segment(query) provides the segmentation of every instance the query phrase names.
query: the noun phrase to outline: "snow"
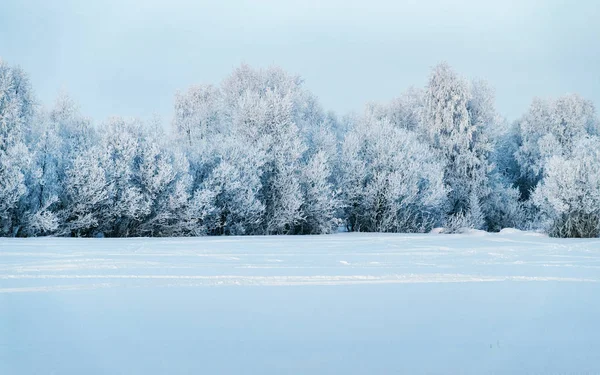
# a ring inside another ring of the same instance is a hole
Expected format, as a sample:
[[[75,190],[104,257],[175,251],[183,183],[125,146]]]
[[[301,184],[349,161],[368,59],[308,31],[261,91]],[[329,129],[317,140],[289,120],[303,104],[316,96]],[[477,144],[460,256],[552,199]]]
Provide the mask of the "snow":
[[[462,374],[599,373],[600,291],[600,240],[555,239],[536,233],[507,230],[494,234],[479,232],[452,235],[434,234],[411,235],[342,233],[319,236],[219,237],[147,239],[76,239],[56,238],[0,239],[0,374],[277,374],[286,373],[309,374]]]

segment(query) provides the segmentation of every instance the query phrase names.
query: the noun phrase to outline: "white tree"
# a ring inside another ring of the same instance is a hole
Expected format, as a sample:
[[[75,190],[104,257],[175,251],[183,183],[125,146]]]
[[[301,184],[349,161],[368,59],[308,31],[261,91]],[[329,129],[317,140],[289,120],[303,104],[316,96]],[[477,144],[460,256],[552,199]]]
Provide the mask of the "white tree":
[[[515,165],[508,165],[515,160],[499,153],[508,153],[514,150],[510,137],[512,129],[505,120],[497,113],[495,106],[495,93],[493,89],[485,80],[473,80],[470,86],[470,97],[467,108],[470,122],[477,130],[472,141],[479,150],[478,154],[486,174],[480,185],[475,185],[476,189],[471,194],[470,198],[473,202],[469,205],[477,210],[473,216],[481,218],[474,222],[483,220],[485,229],[491,231],[498,231],[506,227],[524,227],[524,213],[518,188],[513,186],[513,174],[505,168],[515,168]]]
[[[62,144],[56,125],[50,122],[46,113],[41,112],[33,122],[28,142],[32,158],[32,162],[25,175],[29,193],[23,199],[23,204],[27,213],[24,218],[26,222],[24,232],[29,236],[52,234],[59,228],[60,222],[57,213],[63,186],[61,178],[61,173],[63,153]]]
[[[518,224],[520,208],[517,191],[509,186],[509,182],[500,175],[493,162],[494,134],[503,133],[496,128],[506,124],[501,121],[495,110],[493,90],[483,81],[475,81],[470,84],[459,76],[446,64],[441,64],[433,69],[425,96],[425,107],[422,123],[422,132],[430,145],[436,149],[445,164],[444,180],[449,190],[449,216],[447,226],[450,232],[464,226],[481,229],[497,230],[506,225]]]
[[[94,213],[81,211],[85,206],[92,210],[100,208],[93,205],[87,205],[76,192],[82,190],[81,184],[85,183],[85,176],[90,176],[92,181],[97,182],[96,170],[81,170],[81,168],[99,168],[99,161],[94,159],[99,151],[96,147],[98,139],[90,120],[81,115],[78,105],[63,91],[57,98],[51,111],[41,112],[39,121],[34,128],[32,140],[32,146],[36,156],[36,166],[41,176],[32,184],[35,197],[39,201],[37,211],[34,210],[34,219],[42,219],[40,223],[32,225],[42,234],[52,232],[50,224],[56,225],[54,232],[64,235],[89,235],[88,231],[98,225],[86,226],[85,222],[93,222],[95,220],[79,219]],[[93,187],[87,192],[101,191],[101,187]],[[96,201],[94,197],[86,196],[92,202]],[[79,186],[68,186],[72,182]]]
[[[527,113],[512,127],[496,113],[494,91],[484,81],[466,81],[445,64],[435,66],[425,90],[410,89],[387,104],[369,104],[364,114],[341,117],[323,111],[316,97],[304,88],[302,79],[277,67],[258,70],[243,64],[218,86],[197,85],[176,95],[171,135],[165,133],[159,120],[144,125],[140,120],[112,117],[97,130],[67,95],[61,95],[50,111],[37,110],[25,73],[0,61],[0,236],[66,235],[77,236],[165,236],[222,234],[313,234],[333,232],[342,218],[352,231],[422,232],[442,223],[450,232],[469,227],[497,230],[507,226],[523,226],[525,204],[531,217],[541,216],[552,236],[597,236],[600,223],[597,162],[600,125],[592,103],[572,94],[553,100],[535,100]]]
[[[567,95],[554,100],[544,100],[537,98],[533,101],[527,113],[517,122],[518,132],[518,150],[514,153],[521,170],[522,183],[522,191],[528,192],[533,190],[543,176],[546,161],[553,156],[564,156],[568,158],[573,151],[574,142],[582,136],[600,134],[600,125],[596,116],[593,104],[577,95]]]
[[[133,168],[133,185],[137,187],[142,196],[142,201],[148,203],[148,209],[143,211],[139,219],[139,225],[131,229],[134,235],[154,236],[168,236],[185,234],[189,232],[186,214],[189,206],[191,187],[191,178],[189,174],[189,164],[184,154],[178,151],[173,143],[167,138],[159,119],[154,119],[150,126],[142,127],[138,137],[138,143],[136,159]]]
[[[471,122],[468,108],[470,99],[469,85],[446,64],[440,64],[434,68],[430,78],[426,94],[426,104],[423,125],[423,131],[432,146],[439,151],[440,157],[445,161],[445,171],[444,180],[449,189],[450,216],[458,215],[470,218],[468,225],[480,229],[484,224],[477,215],[471,215],[472,210],[478,211],[479,200],[476,191],[484,183],[487,167],[485,160],[486,144],[476,141],[483,136],[480,126]]]
[[[263,184],[261,196],[264,200],[265,210],[266,232],[279,234],[292,233],[294,227],[302,218],[301,206],[303,202],[299,178],[300,169],[299,165],[300,159],[305,149],[292,116],[292,102],[290,96],[279,92],[268,90],[260,101],[263,109],[263,118],[258,128],[259,135],[263,137],[266,148],[267,161],[264,166],[262,177]]]
[[[109,203],[109,185],[102,164],[104,154],[101,146],[94,146],[78,153],[66,171],[65,182],[65,193],[66,205],[62,213],[63,219],[61,234],[78,237],[83,236],[94,236],[102,233],[105,222],[109,222],[112,218],[107,213],[106,207]]]
[[[207,138],[213,133],[221,131],[222,121],[221,122],[222,100],[220,89],[211,85],[191,86],[186,92],[176,94],[175,103],[175,113],[173,121],[173,125],[175,132],[181,140],[185,141],[188,146],[191,146],[203,138]]]
[[[227,136],[234,140],[233,144],[242,145],[244,152],[234,154],[236,161],[221,153],[220,163],[227,163],[220,167],[216,167],[214,176],[223,176],[222,170],[240,171],[238,160],[248,160],[250,165],[244,168],[244,174],[232,173],[235,178],[239,175],[248,185],[248,189],[241,195],[248,211],[256,213],[262,209],[261,229],[256,232],[255,219],[250,220],[247,226],[250,232],[261,233],[294,233],[303,219],[302,206],[304,202],[302,186],[303,168],[316,152],[317,144],[323,149],[327,148],[317,128],[324,125],[327,120],[315,98],[301,87],[302,81],[299,77],[289,75],[279,68],[275,67],[264,70],[256,70],[243,65],[224,81],[221,88],[223,95],[223,128],[228,130]],[[221,223],[230,222],[224,218],[232,212],[231,206],[221,210]],[[218,199],[217,207],[227,206],[222,199]],[[211,176],[210,184],[215,191],[215,179]],[[223,186],[235,187],[237,183],[230,183]],[[311,143],[315,145],[314,150],[306,146]],[[260,187],[257,192],[255,184],[258,180]],[[259,199],[260,205],[256,204],[255,197]],[[329,149],[335,150],[334,142]],[[224,192],[218,189],[221,197]],[[305,227],[308,232],[313,231]]]
[[[261,174],[261,169],[265,162],[264,151],[238,137],[219,137],[219,161],[200,187],[199,192],[205,191],[204,197],[210,192],[214,198],[214,219],[210,228],[214,234],[244,234],[261,233],[263,225],[263,220],[265,209],[264,203],[259,199],[262,187]]]
[[[426,145],[419,141],[416,134],[394,126],[387,120],[374,119],[367,117],[357,125],[347,136],[343,144],[341,166],[342,171],[341,183],[345,217],[349,229],[354,231],[401,232],[424,232],[441,223],[446,206],[447,192],[443,182],[443,164],[437,162],[436,154]]]
[[[583,136],[578,139],[571,140],[572,154],[568,157],[561,155],[556,155],[549,158],[544,166],[544,178],[532,194],[532,202],[539,210],[543,219],[542,224],[551,235],[559,237],[597,237],[600,233],[600,138],[596,136]]]
[[[139,177],[136,173],[140,161],[142,124],[139,120],[113,117],[104,124],[101,133],[101,146],[104,152],[101,158],[101,163],[106,175],[108,198],[107,204],[103,208],[103,214],[107,219],[102,223],[101,230],[104,235],[115,236],[127,236],[135,233],[136,228],[146,215],[150,213],[151,202],[148,196],[143,194],[137,180]]]
[[[372,118],[381,120],[386,119],[393,125],[397,127],[413,131],[419,131],[422,122],[425,110],[425,94],[424,90],[415,87],[411,87],[399,96],[388,103],[384,104],[371,103],[367,104],[366,113]]]
[[[31,164],[30,152],[25,144],[25,137],[28,132],[34,112],[34,103],[28,78],[22,70],[16,67],[12,67],[0,59],[0,235],[11,236],[20,235],[27,214],[21,200],[27,193],[26,179],[25,175]]]
[[[301,179],[301,187],[303,195],[303,202],[300,209],[301,209],[302,220],[297,224],[296,233],[317,234],[331,233],[339,224],[339,220],[337,216],[341,203],[332,181],[332,172],[328,158],[328,154],[324,151],[317,151],[310,159],[303,169]]]
[[[176,115],[172,124],[178,140],[184,139],[183,150],[189,159],[192,190],[192,197],[186,213],[189,219],[185,221],[190,233],[199,234],[248,234],[261,232],[263,224],[264,205],[260,202],[259,195],[261,188],[261,168],[264,163],[264,146],[261,139],[254,133],[258,129],[254,125],[262,115],[258,110],[259,100],[245,100],[253,92],[247,92],[247,87],[238,92],[232,89],[228,91],[229,95],[221,95],[221,89],[210,86],[197,86],[176,97]],[[238,70],[238,80],[246,79],[250,77]],[[255,71],[248,69],[248,74]]]

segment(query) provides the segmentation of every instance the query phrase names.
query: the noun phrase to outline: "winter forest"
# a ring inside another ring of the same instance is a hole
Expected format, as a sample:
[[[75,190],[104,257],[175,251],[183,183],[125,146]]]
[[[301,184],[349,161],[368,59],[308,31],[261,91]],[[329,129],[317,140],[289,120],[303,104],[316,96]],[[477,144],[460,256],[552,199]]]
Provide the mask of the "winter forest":
[[[304,88],[302,79],[275,66],[262,70],[242,64],[218,85],[194,85],[175,95],[173,119],[145,121],[133,118],[114,117],[95,123],[79,111],[76,101],[62,93],[51,108],[44,108],[36,99],[26,73],[0,59],[0,235],[11,237],[45,236],[94,237],[303,234],[325,234],[343,229],[360,232],[427,232],[440,227],[444,233],[456,233],[468,228],[496,231],[506,227],[543,231],[555,237],[598,237],[600,233],[600,126],[593,103],[575,94],[549,99],[534,98],[527,112],[511,124],[495,110],[494,90],[484,81],[467,79],[443,62],[432,69],[426,87],[408,89],[387,103],[368,103],[362,113],[337,116],[321,107],[316,97]]]

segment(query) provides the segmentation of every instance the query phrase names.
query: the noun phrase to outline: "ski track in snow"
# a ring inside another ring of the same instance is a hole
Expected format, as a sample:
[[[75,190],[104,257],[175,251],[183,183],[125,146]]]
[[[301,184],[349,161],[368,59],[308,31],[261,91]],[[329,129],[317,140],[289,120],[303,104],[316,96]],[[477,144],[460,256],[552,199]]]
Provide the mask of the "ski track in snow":
[[[553,239],[534,233],[507,231],[499,234],[428,235],[382,234],[338,234],[325,236],[269,237],[226,237],[138,239],[68,239],[58,238],[0,239],[0,293],[65,291],[113,287],[236,286],[352,285],[361,284],[512,282],[600,282],[600,239],[581,240]]]
[[[56,238],[0,239],[0,375],[53,374],[78,375],[126,374],[137,375],[172,374],[357,374],[600,374],[598,331],[600,310],[600,240],[553,239],[534,233],[507,231],[497,234],[426,235],[341,233],[327,236],[227,237],[141,239],[68,239]]]

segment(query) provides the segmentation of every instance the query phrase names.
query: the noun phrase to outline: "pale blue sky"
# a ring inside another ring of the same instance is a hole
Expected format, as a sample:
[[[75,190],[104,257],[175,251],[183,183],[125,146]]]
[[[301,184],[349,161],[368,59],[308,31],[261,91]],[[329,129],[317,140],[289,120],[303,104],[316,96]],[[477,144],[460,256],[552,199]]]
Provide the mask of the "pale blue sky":
[[[279,65],[304,77],[306,84],[320,99],[325,108],[341,113],[362,109],[364,102],[390,100],[411,85],[424,86],[431,66],[444,59],[464,75],[487,79],[496,89],[498,110],[513,120],[526,110],[533,96],[554,96],[576,91],[600,106],[600,7],[597,0],[548,0],[454,1],[432,0],[385,1],[327,0],[254,1],[238,0],[210,1],[56,0],[2,0],[0,6],[0,56],[12,64],[19,64],[29,73],[38,97],[43,104],[51,103],[62,87],[79,102],[84,112],[98,120],[113,114],[145,117],[155,112],[169,118],[175,91],[196,83],[219,83],[231,70],[242,62],[257,66]]]

